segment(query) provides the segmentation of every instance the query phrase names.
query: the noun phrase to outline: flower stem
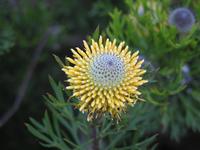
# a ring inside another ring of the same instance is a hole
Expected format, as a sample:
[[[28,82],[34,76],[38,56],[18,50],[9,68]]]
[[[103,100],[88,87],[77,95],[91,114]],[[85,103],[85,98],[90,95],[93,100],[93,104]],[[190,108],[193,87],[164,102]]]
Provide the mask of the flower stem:
[[[99,150],[99,139],[97,137],[97,129],[93,123],[92,128],[92,140],[93,138],[92,149],[95,150]]]

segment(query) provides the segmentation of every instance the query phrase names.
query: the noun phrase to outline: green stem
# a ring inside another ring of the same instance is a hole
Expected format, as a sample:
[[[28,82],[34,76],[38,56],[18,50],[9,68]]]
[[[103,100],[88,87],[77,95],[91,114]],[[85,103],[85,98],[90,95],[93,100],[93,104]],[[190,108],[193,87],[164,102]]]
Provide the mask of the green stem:
[[[92,138],[93,140],[92,145],[92,149],[95,150],[99,150],[99,139],[97,137],[97,129],[93,123],[92,128]]]

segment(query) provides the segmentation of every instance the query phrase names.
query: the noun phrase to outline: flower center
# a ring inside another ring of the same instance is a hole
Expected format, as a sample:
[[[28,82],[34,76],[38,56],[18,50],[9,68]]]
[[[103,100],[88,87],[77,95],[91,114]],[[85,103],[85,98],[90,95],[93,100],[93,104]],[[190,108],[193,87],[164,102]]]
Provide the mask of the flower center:
[[[91,62],[90,67],[90,74],[94,82],[95,83],[101,86],[106,87],[110,87],[115,86],[120,84],[120,83],[123,79],[125,70],[124,67],[124,63],[121,58],[115,55],[111,54],[109,54],[105,53],[95,57]]]

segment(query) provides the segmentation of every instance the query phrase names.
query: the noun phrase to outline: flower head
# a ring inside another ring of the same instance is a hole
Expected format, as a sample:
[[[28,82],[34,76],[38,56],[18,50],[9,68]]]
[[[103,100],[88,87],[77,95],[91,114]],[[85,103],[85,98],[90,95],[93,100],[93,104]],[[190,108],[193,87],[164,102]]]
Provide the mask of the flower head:
[[[188,32],[191,28],[195,22],[195,18],[193,14],[189,9],[185,8],[178,8],[174,10],[173,10],[170,15],[169,18],[169,24],[174,25],[175,25],[177,29],[181,32]]]
[[[138,99],[138,95],[142,94],[138,91],[138,87],[147,82],[147,80],[143,80],[141,75],[147,72],[143,69],[141,67],[143,60],[138,61],[138,51],[132,54],[128,49],[128,46],[124,47],[125,43],[121,42],[117,47],[115,39],[112,43],[108,38],[104,44],[103,44],[101,35],[98,42],[95,42],[93,39],[90,47],[84,40],[84,50],[79,49],[81,48],[72,49],[74,59],[67,57],[66,59],[74,66],[64,66],[63,70],[68,77],[69,86],[65,88],[73,90],[73,96],[78,97],[80,101],[77,105],[80,111],[88,113],[88,120],[95,118],[107,112],[114,118],[120,119],[120,112],[125,111],[128,105],[133,105]]]

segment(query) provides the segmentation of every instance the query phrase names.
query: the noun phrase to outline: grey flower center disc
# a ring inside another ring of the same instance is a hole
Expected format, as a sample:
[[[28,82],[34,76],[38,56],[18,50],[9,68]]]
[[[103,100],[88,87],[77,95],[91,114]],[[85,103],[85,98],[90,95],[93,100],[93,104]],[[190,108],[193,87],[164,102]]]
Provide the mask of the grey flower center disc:
[[[102,86],[109,87],[118,85],[122,80],[124,76],[124,64],[123,60],[119,57],[115,55],[109,54],[104,54],[97,56],[91,61],[90,68],[90,73],[92,78],[94,82],[95,83]]]

